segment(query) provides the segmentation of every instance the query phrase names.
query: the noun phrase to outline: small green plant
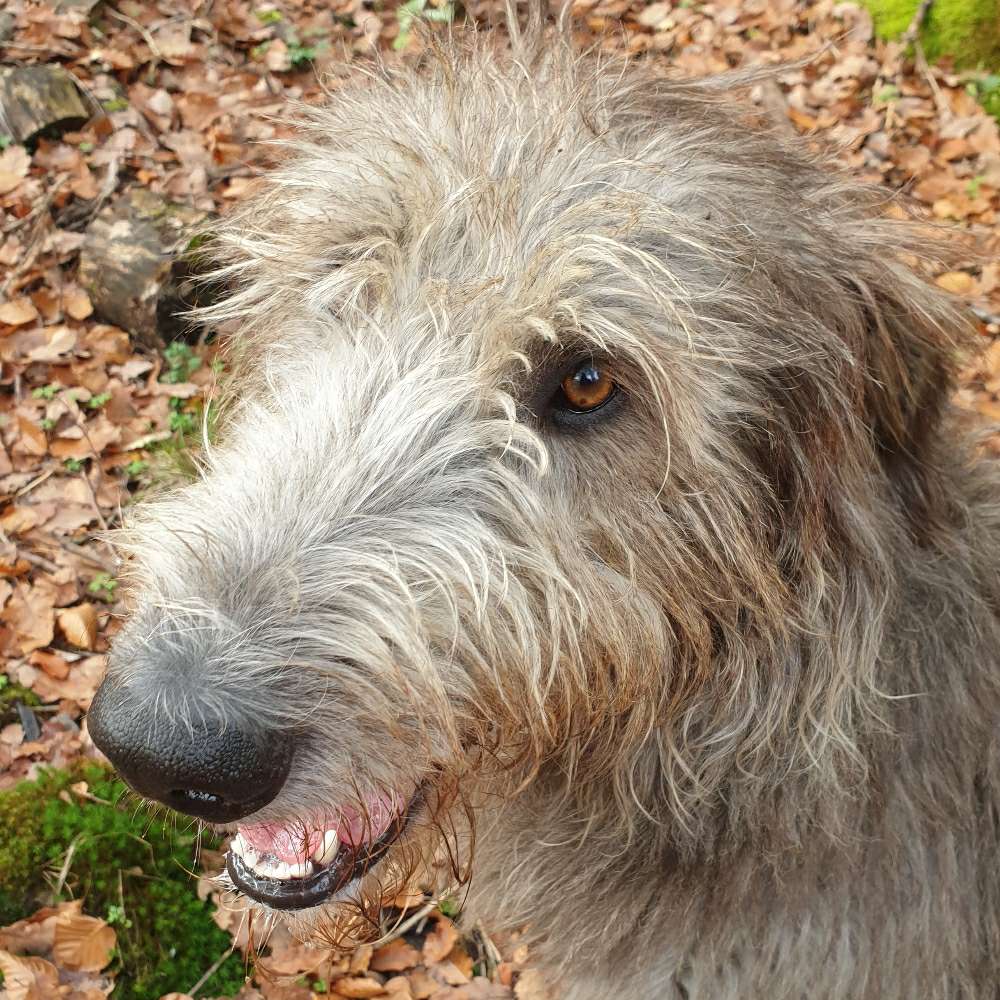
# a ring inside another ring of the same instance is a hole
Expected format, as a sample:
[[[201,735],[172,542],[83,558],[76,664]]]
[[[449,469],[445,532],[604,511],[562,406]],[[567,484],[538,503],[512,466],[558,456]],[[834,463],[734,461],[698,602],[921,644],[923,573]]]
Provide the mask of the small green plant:
[[[967,195],[972,199],[979,197],[980,189],[985,179],[984,175],[976,175],[967,182],[965,187]]]
[[[460,911],[460,907],[457,901],[449,897],[440,900],[438,904],[438,908],[443,915],[451,919],[456,918]]]
[[[189,345],[181,341],[175,341],[168,345],[164,351],[164,357],[167,364],[167,369],[161,376],[161,381],[171,384],[176,384],[187,382],[194,373],[200,368],[202,361]]]
[[[327,993],[329,988],[327,981],[321,978],[318,978],[314,980],[311,988],[314,993]]]
[[[266,53],[270,45],[270,41],[265,41],[254,46],[250,50],[250,55],[252,59],[260,61]]]
[[[990,115],[1000,121],[1000,73],[991,73],[970,82],[967,86],[968,93],[975,98]]]
[[[172,432],[182,436],[186,436],[195,432],[199,423],[197,414],[185,409],[183,400],[173,397],[170,402],[169,427]]]
[[[113,601],[118,583],[108,572],[99,572],[93,578],[87,587],[88,592],[97,596],[106,601]]]
[[[39,425],[43,431],[49,431],[54,428],[56,421],[51,418],[46,417],[39,420]]]
[[[76,473],[82,471],[85,462],[81,459],[75,458],[68,458],[64,460],[64,466],[69,472]]]
[[[267,25],[275,24],[281,22],[283,18],[282,13],[275,9],[259,9],[254,12],[256,17],[260,23]]]
[[[198,899],[190,872],[195,854],[196,831],[171,817],[138,809],[123,785],[102,766],[88,760],[66,771],[45,770],[36,781],[22,782],[0,793],[0,831],[16,831],[16,836],[0,836],[0,927],[29,915],[40,906],[71,898],[83,898],[85,912],[106,916],[118,933],[117,955],[111,969],[116,974],[114,1000],[150,1000],[171,991],[190,988],[230,946],[230,937],[213,923],[210,905]],[[234,995],[244,982],[244,963],[238,955],[230,955],[203,985],[203,996]],[[81,780],[87,782],[88,798],[76,797],[70,787]],[[215,843],[203,834],[203,844]]]
[[[13,142],[12,136],[5,134],[0,134],[0,150],[4,150],[8,148]]]
[[[0,726],[19,720],[16,707],[18,702],[28,707],[37,707],[40,703],[40,699],[31,690],[10,681],[6,675],[0,674]]]
[[[111,925],[127,929],[132,927],[132,920],[126,916],[124,906],[113,903],[108,906],[105,920]]]
[[[393,49],[402,50],[408,45],[415,22],[421,19],[432,22],[441,22],[450,23],[454,18],[455,10],[454,3],[450,0],[439,7],[429,6],[429,0],[407,0],[397,9],[397,19],[399,28],[397,36],[393,43]]]
[[[59,383],[50,383],[44,386],[36,388],[32,391],[33,398],[40,399],[49,400],[53,399],[57,392],[63,388]]]
[[[111,392],[106,392],[94,395],[88,400],[84,404],[87,408],[95,410],[102,408],[111,398]]]
[[[79,151],[85,154],[92,152],[94,148],[94,143],[89,141],[83,141],[79,143],[78,148]]]
[[[876,105],[888,104],[899,99],[901,95],[900,89],[896,86],[892,84],[886,84],[874,96],[874,101]]]
[[[134,479],[144,474],[148,469],[148,462],[141,459],[133,459],[124,466],[124,472],[130,479]]]
[[[126,110],[129,105],[127,100],[121,97],[118,97],[101,102],[104,110],[110,113]]]
[[[294,68],[299,69],[314,60],[319,53],[325,49],[325,44],[319,43],[315,45],[304,45],[297,43],[293,43],[288,45],[288,53],[291,64]]]

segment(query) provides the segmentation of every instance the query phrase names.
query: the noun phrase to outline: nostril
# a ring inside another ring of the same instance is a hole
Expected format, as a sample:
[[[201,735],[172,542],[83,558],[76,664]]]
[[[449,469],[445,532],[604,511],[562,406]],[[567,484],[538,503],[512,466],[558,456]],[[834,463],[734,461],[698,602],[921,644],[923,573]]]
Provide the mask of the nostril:
[[[250,733],[199,714],[196,720],[186,720],[185,725],[150,710],[137,709],[137,700],[122,686],[112,687],[106,682],[99,688],[88,715],[88,726],[95,744],[106,754],[122,776],[136,791],[185,813],[214,822],[230,822],[244,817],[267,805],[280,791],[289,773],[294,744],[286,734],[269,732],[256,728]]]

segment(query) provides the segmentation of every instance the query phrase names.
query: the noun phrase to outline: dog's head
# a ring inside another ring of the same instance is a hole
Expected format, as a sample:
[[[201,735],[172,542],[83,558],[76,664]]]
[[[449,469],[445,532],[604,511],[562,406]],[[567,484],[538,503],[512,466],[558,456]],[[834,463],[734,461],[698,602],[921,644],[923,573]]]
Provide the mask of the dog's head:
[[[573,56],[560,36],[506,56],[481,39],[435,54],[422,69],[372,72],[304,115],[293,153],[253,202],[211,240],[232,294],[207,317],[239,324],[240,366],[220,441],[206,446],[199,480],[137,511],[126,542],[135,552],[135,613],[118,640],[89,724],[96,740],[140,792],[208,821],[238,827],[228,862],[232,883],[263,906],[320,912],[347,900],[375,907],[421,858],[447,843],[463,875],[471,824],[455,818],[539,777],[592,826],[623,838],[648,816],[678,842],[697,843],[724,812],[731,827],[791,776],[835,784],[856,755],[857,732],[877,701],[872,675],[897,547],[934,530],[936,437],[951,371],[951,309],[900,261],[914,249],[904,227],[878,218],[876,199],[813,162],[799,147],[752,125],[714,82],[683,84]]]

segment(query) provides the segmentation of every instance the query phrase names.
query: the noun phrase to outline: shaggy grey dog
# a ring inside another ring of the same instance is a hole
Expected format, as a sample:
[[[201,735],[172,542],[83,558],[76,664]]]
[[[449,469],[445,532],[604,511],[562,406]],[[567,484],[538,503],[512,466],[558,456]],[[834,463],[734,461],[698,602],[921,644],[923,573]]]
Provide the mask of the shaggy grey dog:
[[[297,933],[341,946],[380,933],[380,909],[411,876],[465,884],[466,911],[492,929],[530,923],[535,956],[564,1000],[679,998],[694,1000],[995,1000],[1000,979],[1000,470],[976,456],[975,436],[948,401],[964,328],[951,303],[916,275],[925,247],[915,230],[881,216],[880,200],[751,121],[718,80],[682,84],[572,53],[564,32],[531,29],[505,48],[481,33],[431,49],[417,69],[371,69],[304,116],[290,155],[246,211],[213,239],[231,295],[207,317],[239,324],[240,371],[219,444],[207,445],[200,479],[137,512],[128,540],[136,556],[135,606],[91,715],[93,737],[140,792],[234,831],[225,878],[263,915],[286,913]]]

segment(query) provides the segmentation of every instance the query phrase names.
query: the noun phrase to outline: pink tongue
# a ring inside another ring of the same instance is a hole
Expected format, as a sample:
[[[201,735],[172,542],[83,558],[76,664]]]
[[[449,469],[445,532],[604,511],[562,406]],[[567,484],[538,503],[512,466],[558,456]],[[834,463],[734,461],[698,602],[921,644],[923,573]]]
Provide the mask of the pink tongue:
[[[370,797],[365,803],[365,812],[348,806],[335,812],[314,815],[305,820],[294,820],[287,823],[268,823],[238,826],[238,831],[258,855],[267,854],[291,865],[306,860],[321,846],[325,829],[335,829],[342,844],[353,847],[363,846],[376,841],[383,836],[403,809],[402,798],[391,793],[380,793]]]

